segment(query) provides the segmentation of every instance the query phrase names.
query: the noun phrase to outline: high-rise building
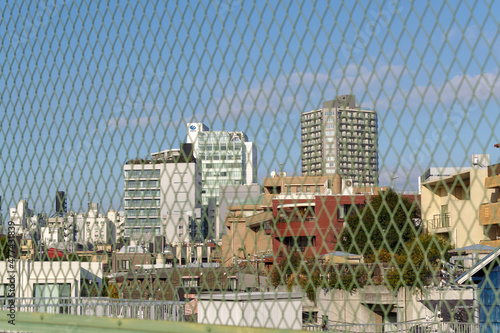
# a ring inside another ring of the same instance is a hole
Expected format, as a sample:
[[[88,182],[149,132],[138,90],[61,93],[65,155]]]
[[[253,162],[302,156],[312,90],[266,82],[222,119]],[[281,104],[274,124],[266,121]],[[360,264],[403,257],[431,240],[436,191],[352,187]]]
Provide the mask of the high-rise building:
[[[202,202],[203,206],[208,205],[210,200],[215,198],[217,207],[219,203],[219,187],[229,185],[243,185],[256,183],[257,165],[256,147],[243,132],[237,131],[232,132],[224,131],[210,131],[208,127],[201,123],[187,123],[187,143],[192,143],[194,156],[201,162],[202,180]]]
[[[302,175],[320,175],[339,174],[345,182],[351,180],[351,186],[378,186],[378,142],[377,115],[375,111],[361,109],[356,103],[354,95],[342,95],[334,100],[324,102],[321,109],[306,112],[301,115],[302,161]]]
[[[171,149],[152,154],[151,160],[131,160],[124,165],[125,193],[124,201],[125,213],[125,236],[133,241],[154,242],[155,238],[163,236],[168,244],[189,241],[189,236],[193,234],[190,230],[195,226],[199,226],[202,220],[201,199],[201,172],[192,154],[192,146],[184,143],[180,149]]]

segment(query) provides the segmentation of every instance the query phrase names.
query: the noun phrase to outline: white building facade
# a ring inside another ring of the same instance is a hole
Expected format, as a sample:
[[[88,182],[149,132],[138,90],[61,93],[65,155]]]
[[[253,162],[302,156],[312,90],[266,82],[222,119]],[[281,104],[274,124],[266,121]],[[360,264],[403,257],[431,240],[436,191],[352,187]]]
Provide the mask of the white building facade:
[[[238,131],[231,132],[225,131],[210,131],[207,126],[201,123],[187,123],[187,143],[192,144],[193,148],[193,154],[201,164],[202,176],[203,181],[202,190],[202,205],[208,205],[210,198],[215,198],[217,207],[219,203],[219,187],[227,185],[239,185],[252,184],[256,183],[257,175],[257,157],[255,145],[249,141],[245,133]]]
[[[146,161],[129,161],[124,167],[125,189],[125,196],[124,200],[125,212],[124,235],[131,240],[149,242],[156,236],[164,236],[167,243],[178,243],[188,240],[191,223],[201,220],[201,171],[194,160],[186,160],[176,159],[180,150],[169,150],[152,154],[153,159]]]
[[[20,200],[16,207],[11,207],[9,210],[10,215],[10,219],[13,223],[14,230],[16,234],[21,234],[24,230],[29,229],[34,222],[36,225],[36,217],[34,213],[28,206],[28,202],[25,200]]]
[[[323,108],[303,113],[301,117],[302,163],[302,175],[317,175],[340,174],[343,179],[352,181],[352,186],[377,186],[379,169],[378,162],[378,121],[376,112],[372,110],[365,110],[356,105],[355,95],[343,95],[334,100],[323,103]]]

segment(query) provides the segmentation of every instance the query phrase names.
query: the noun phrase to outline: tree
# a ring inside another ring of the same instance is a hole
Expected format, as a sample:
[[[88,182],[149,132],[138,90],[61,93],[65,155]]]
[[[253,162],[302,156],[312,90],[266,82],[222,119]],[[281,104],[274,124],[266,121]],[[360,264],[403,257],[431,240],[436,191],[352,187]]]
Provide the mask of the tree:
[[[2,236],[0,239],[0,260],[7,260],[9,257],[9,244],[7,236]]]
[[[273,286],[286,285],[290,291],[294,285],[299,285],[311,301],[315,300],[316,289],[321,283],[320,273],[316,261],[313,257],[304,259],[302,254],[296,251],[287,255],[283,255],[276,265],[274,265],[270,276],[271,283]]]
[[[417,231],[413,223],[413,219],[419,217],[420,213],[417,204],[391,190],[380,192],[377,196],[373,197],[370,203],[360,210],[356,209],[349,215],[340,235],[341,250],[345,252],[367,255],[376,253],[383,249],[387,250],[391,253],[397,253],[401,251],[404,243],[415,238]]]
[[[109,297],[114,299],[118,299],[119,298],[119,294],[117,285],[113,283],[114,284],[109,284]]]
[[[448,239],[438,235],[428,234],[421,234],[416,238],[406,242],[399,253],[390,253],[385,250],[381,250],[377,256],[371,255],[365,257],[365,262],[369,263],[384,262],[389,263],[389,269],[387,270],[386,283],[391,289],[396,290],[402,287],[406,287],[422,289],[427,284],[427,278],[436,276],[439,269],[439,261],[448,261],[450,256],[448,253],[453,247]]]

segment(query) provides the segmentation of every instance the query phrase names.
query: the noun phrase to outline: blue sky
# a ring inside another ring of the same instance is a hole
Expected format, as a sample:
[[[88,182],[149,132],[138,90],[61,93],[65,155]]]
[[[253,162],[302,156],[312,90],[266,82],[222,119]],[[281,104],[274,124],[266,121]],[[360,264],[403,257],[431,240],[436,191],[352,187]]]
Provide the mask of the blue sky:
[[[120,208],[123,191],[122,165],[129,158],[142,157],[159,150],[178,147],[185,139],[185,122],[203,122],[214,130],[243,130],[259,149],[259,179],[284,163],[287,172],[300,172],[300,113],[313,109],[340,94],[355,94],[363,108],[375,109],[379,116],[381,185],[388,185],[394,176],[397,189],[404,191],[416,190],[417,176],[430,166],[467,166],[472,153],[490,153],[491,163],[497,163],[500,152],[492,147],[499,141],[499,65],[500,43],[498,39],[499,3],[469,2],[438,3],[377,1],[295,2],[217,0],[162,3],[118,1],[116,5],[99,2],[7,2],[0,24],[0,108],[3,114],[0,129],[2,138],[0,192],[3,198],[3,213],[24,196],[37,211],[51,210],[56,189],[68,191],[70,209],[80,211],[86,208],[88,194],[105,208]]]

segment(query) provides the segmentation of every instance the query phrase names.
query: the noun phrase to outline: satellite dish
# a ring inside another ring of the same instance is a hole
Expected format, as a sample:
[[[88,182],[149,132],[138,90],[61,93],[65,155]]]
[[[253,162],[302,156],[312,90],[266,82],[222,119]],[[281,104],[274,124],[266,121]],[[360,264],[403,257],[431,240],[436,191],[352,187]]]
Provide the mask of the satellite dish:
[[[271,171],[270,176],[274,178],[275,176],[276,178],[276,171],[272,170],[274,171]]]

